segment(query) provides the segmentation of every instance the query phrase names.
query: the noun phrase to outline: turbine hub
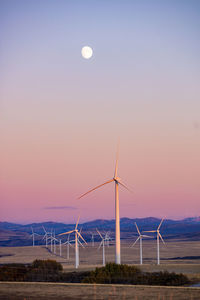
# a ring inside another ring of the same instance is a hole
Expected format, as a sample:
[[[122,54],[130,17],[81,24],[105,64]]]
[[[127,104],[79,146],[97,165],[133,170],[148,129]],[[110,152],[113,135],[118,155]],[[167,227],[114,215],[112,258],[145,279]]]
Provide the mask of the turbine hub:
[[[117,183],[121,182],[120,181],[120,178],[118,177],[114,177],[113,180]]]

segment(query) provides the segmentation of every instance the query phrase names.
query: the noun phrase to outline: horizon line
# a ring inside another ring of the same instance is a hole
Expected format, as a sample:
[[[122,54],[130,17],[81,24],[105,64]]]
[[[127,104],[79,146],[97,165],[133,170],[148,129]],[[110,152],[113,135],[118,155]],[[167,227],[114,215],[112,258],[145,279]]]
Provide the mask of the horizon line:
[[[42,221],[34,222],[34,221],[29,223],[25,222],[17,223],[19,222],[9,221],[0,221],[0,225],[2,223],[9,223],[19,225],[28,225],[32,224],[47,223],[60,223],[68,225],[75,224],[76,222],[76,221],[73,223],[65,223],[61,221],[55,221],[50,220],[46,221]],[[199,218],[200,220],[200,216],[195,216],[191,217],[192,216],[188,217],[183,217],[176,219],[178,218],[164,218],[165,222],[167,220],[176,221],[180,221],[188,219],[194,219]],[[120,220],[125,219],[135,220],[136,219],[148,219],[150,218],[160,220],[163,218],[161,217],[156,217],[150,216],[148,217],[137,217],[133,218],[127,217],[121,217]],[[89,223],[102,220],[103,221],[115,221],[115,219],[114,218],[110,219],[106,219],[98,218],[99,219],[86,220],[79,224]]]

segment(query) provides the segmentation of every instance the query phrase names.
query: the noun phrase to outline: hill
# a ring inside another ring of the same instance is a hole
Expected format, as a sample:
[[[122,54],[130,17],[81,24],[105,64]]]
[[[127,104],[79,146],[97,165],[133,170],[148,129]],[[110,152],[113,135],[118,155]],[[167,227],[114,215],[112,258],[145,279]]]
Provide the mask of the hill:
[[[53,230],[57,234],[73,229],[75,225],[73,224],[67,224],[55,222],[49,222],[33,223],[24,225],[6,222],[0,222],[0,246],[20,246],[31,245],[32,243],[31,233],[32,233],[31,226],[35,232],[40,235],[35,237],[36,245],[38,241],[41,241],[45,233],[45,231],[50,232]],[[189,218],[181,220],[174,220],[168,219],[164,220],[160,230],[162,235],[165,239],[171,239],[176,238],[183,240],[200,240],[200,217],[196,218]],[[137,218],[133,219],[129,218],[121,218],[120,222],[121,232],[121,238],[124,239],[130,239],[128,238],[138,235],[134,223],[136,222],[141,231],[151,230],[155,230],[158,226],[161,220],[157,218],[151,217],[146,218]],[[96,233],[96,227],[100,230],[110,231],[112,237],[114,237],[115,225],[115,220],[110,220],[99,219],[92,221],[83,223],[78,226],[82,228],[82,232],[88,242],[91,238],[91,231]],[[94,238],[97,240],[99,239],[98,235]]]

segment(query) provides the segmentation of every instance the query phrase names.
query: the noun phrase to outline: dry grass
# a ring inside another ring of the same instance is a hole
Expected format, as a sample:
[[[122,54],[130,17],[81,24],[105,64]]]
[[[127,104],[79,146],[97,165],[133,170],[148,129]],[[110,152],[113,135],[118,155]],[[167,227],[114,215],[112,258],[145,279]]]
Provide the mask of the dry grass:
[[[200,260],[196,259],[180,260],[169,260],[169,258],[175,257],[194,256],[198,256],[199,252],[200,242],[193,242],[172,241],[167,243],[168,246],[160,245],[161,261],[161,266],[156,266],[156,241],[145,240],[143,244],[143,258],[144,258],[142,270],[147,271],[154,271],[166,269],[170,271],[181,272],[189,274],[200,274]],[[36,246],[34,247],[31,246],[27,247],[0,247],[0,264],[9,263],[30,263],[36,259],[54,259],[61,263],[66,270],[74,270],[74,248],[70,248],[70,259],[67,261],[67,247],[63,245],[62,252],[62,257],[59,256],[59,248],[57,245],[57,255],[53,254],[43,246]],[[95,242],[95,248],[90,244],[85,248],[80,247],[80,269],[86,270],[94,268],[102,264],[102,250],[96,250],[99,244]],[[132,248],[130,248],[130,243],[122,241],[121,248],[122,263],[138,265],[139,261],[139,244]],[[106,247],[106,262],[114,262],[115,258],[115,253],[114,244],[109,247]]]
[[[0,282],[0,299],[6,300],[9,299],[17,300],[21,299],[25,300],[32,299],[51,299],[58,300],[56,299],[75,300],[89,300],[109,300],[113,299],[118,300],[145,300],[149,299],[166,300],[178,300],[176,299],[185,300],[199,300],[200,296],[200,288],[182,288],[156,287],[138,286],[108,285],[67,284],[55,283],[14,283]]]

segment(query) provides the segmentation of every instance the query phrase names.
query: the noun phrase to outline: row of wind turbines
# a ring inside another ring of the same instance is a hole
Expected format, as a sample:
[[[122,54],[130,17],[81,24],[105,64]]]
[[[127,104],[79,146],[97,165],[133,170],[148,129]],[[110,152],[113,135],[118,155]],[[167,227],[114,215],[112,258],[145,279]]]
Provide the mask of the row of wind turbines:
[[[131,192],[129,188],[124,184],[118,176],[118,153],[117,156],[114,173],[114,177],[111,179],[91,189],[85,193],[81,195],[78,199],[80,199],[84,197],[90,193],[98,189],[107,184],[114,182],[115,186],[115,264],[121,264],[121,254],[120,231],[120,226],[119,203],[119,186],[124,188]],[[86,244],[88,244],[83,237],[78,229],[79,217],[74,228],[75,229],[59,234],[60,236],[65,235],[69,235],[74,232],[75,236],[75,267],[78,268],[79,264],[79,247],[80,239]],[[147,231],[145,232],[153,233],[157,232],[157,264],[160,264],[160,253],[159,244],[160,238],[164,244],[164,241],[159,231],[163,221],[162,219],[157,229],[158,230]],[[135,223],[137,231],[139,235],[133,246],[140,240],[140,264],[144,263],[143,262],[142,251],[142,239],[149,236],[141,234],[137,225]],[[103,265],[105,265],[105,239],[97,229],[97,231],[102,240],[100,246],[103,250]],[[53,238],[51,233],[50,243],[51,241],[51,250],[52,248],[52,243],[53,241],[55,246],[56,238],[54,233]],[[47,237],[48,235],[47,232],[45,236],[46,240],[46,247],[48,243],[48,239]],[[61,248],[62,244],[60,239],[60,253],[62,252]],[[69,239],[66,243],[70,246]],[[32,233],[33,239],[34,241],[34,233]],[[94,243],[94,236],[93,239],[93,245]]]
[[[58,236],[69,235],[66,241],[62,243],[62,240],[55,236],[55,231],[47,232],[45,228],[43,227],[45,233],[43,237],[45,241],[47,249],[50,244],[50,252],[56,254],[56,243],[59,244],[59,255],[62,256],[62,246],[65,245],[67,246],[67,259],[69,259],[69,247],[73,247],[74,242],[75,258],[75,268],[79,268],[79,244],[84,248],[86,247],[82,244],[88,245],[88,244],[81,234],[82,228],[78,230],[79,217],[74,229],[60,234]],[[102,265],[105,266],[106,259],[105,256],[105,246],[109,247],[109,241],[113,240],[110,236],[110,232],[106,232],[102,233],[96,228],[97,233],[101,239],[100,246],[99,244],[98,251],[102,246]],[[136,229],[138,233],[138,237],[135,241],[130,247],[133,247],[139,240],[140,244],[140,264],[143,264],[143,247],[142,242],[143,238],[152,238],[153,236],[146,235],[141,233],[136,223],[135,222]],[[156,233],[157,241],[157,264],[160,264],[160,249],[159,244],[160,238],[164,245],[165,243],[160,233],[160,228],[164,219],[162,219],[157,229],[149,231],[145,231],[143,232]],[[90,242],[94,248],[94,236],[97,235],[93,232],[91,232],[92,237]],[[35,246],[35,241],[34,236],[40,234],[34,233],[33,228],[32,228],[33,246]],[[75,238],[72,240],[70,240],[70,234],[74,233]],[[81,243],[80,238],[82,241]]]

